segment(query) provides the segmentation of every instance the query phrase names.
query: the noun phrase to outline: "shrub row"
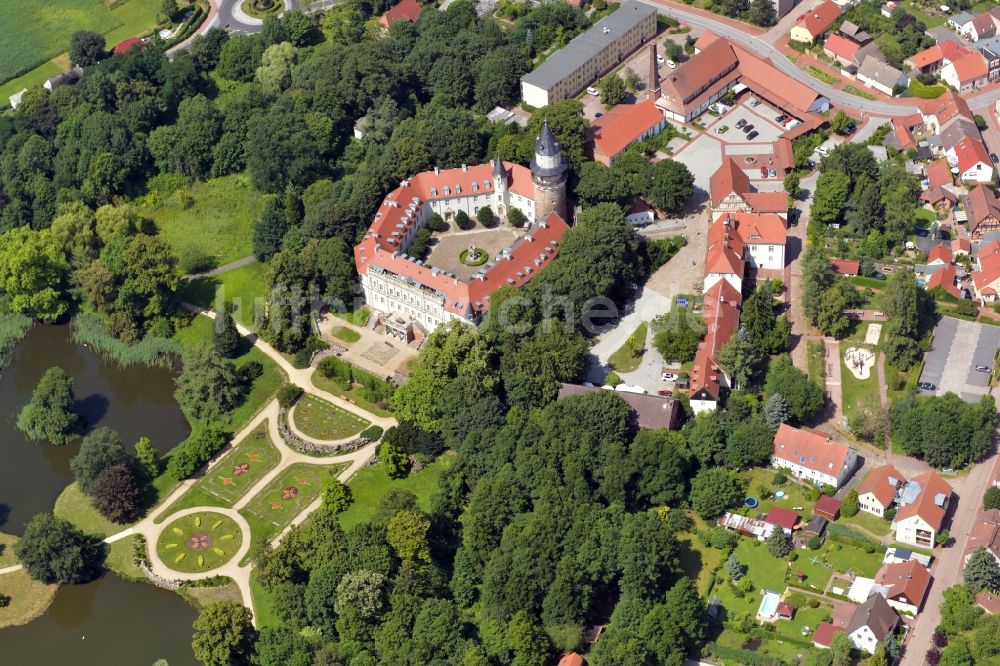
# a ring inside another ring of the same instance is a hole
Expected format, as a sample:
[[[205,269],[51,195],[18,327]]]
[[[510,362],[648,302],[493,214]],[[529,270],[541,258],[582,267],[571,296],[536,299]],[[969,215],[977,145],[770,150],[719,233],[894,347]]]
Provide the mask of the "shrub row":
[[[840,543],[859,547],[870,553],[875,551],[879,545],[873,540],[859,532],[843,525],[830,524],[827,531],[829,538]]]
[[[317,367],[322,376],[332,380],[346,390],[350,389],[354,383],[358,384],[362,387],[361,396],[370,403],[385,403],[392,395],[395,388],[391,383],[370,373],[355,367],[348,363],[334,356],[328,356],[320,361]]]
[[[370,442],[379,440],[383,434],[383,429],[379,426],[373,424],[360,433],[360,437],[365,439]]]
[[[726,660],[732,660],[738,663],[748,666],[787,666],[786,662],[776,657],[761,654],[741,648],[720,645],[716,643],[711,643],[706,646],[705,650],[711,654]]]
[[[166,470],[170,477],[178,481],[182,480],[188,477],[213,458],[228,442],[228,434],[214,426],[209,426],[193,435],[186,440],[171,453]]]

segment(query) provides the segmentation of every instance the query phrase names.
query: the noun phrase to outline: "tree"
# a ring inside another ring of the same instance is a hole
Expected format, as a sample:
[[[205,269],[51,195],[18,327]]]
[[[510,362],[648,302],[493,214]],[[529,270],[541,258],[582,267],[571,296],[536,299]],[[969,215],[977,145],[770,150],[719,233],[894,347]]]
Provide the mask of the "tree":
[[[617,74],[613,72],[602,79],[599,83],[601,103],[608,107],[612,107],[623,102],[627,96],[628,92],[624,82]]]
[[[353,497],[350,488],[338,480],[332,473],[323,478],[322,501],[324,507],[329,511],[335,514],[345,512],[353,502]]]
[[[851,179],[843,172],[825,169],[818,178],[811,208],[811,221],[821,228],[838,221],[848,199],[851,183]]]
[[[68,270],[64,254],[50,230],[35,231],[25,226],[2,233],[0,245],[0,303],[8,310],[21,313],[41,321],[54,322],[68,313],[69,306],[65,297],[65,282]]]
[[[172,21],[179,11],[177,0],[162,0],[160,14],[169,21]]]
[[[97,570],[100,553],[99,545],[90,537],[82,533],[67,521],[57,518],[50,513],[43,513],[35,516],[28,522],[23,536],[14,546],[14,553],[24,568],[33,579],[49,584],[81,583],[89,580]]]
[[[798,173],[793,171],[786,175],[783,182],[784,189],[789,196],[790,200],[794,200],[801,194],[800,181],[800,177]]]
[[[269,626],[262,628],[255,645],[256,659],[255,666],[313,666],[313,649],[307,638],[288,626],[280,626]]]
[[[235,602],[225,601],[208,604],[203,607],[194,624],[195,631],[192,642],[192,647],[196,658],[206,666],[248,666],[252,663],[254,655],[254,645],[257,635],[252,623],[252,614],[249,609]]]
[[[93,485],[93,504],[100,514],[114,523],[125,524],[133,522],[141,516],[143,505],[143,490],[134,472],[127,465],[119,464],[105,468],[96,478]]]
[[[830,121],[830,127],[836,134],[843,135],[847,135],[851,126],[854,125],[853,119],[848,116],[843,110],[839,110]]]
[[[731,553],[726,562],[727,573],[734,582],[738,581],[746,574],[747,568],[738,558],[735,553]]]
[[[184,360],[184,368],[177,380],[177,388],[174,395],[180,406],[198,419],[213,422],[232,410],[243,400],[244,391],[238,371],[233,363],[222,359],[215,351],[206,346],[198,346],[188,352]]]
[[[761,352],[749,339],[745,333],[741,330],[728,341],[719,352],[718,363],[732,379],[735,388],[742,388],[748,386],[754,378],[763,359]]]
[[[79,416],[73,409],[75,398],[73,390],[73,379],[65,371],[58,367],[51,367],[44,373],[34,391],[30,402],[20,411],[17,421],[18,427],[28,439],[35,441],[47,441],[61,447],[78,436],[82,424]]]
[[[991,552],[984,547],[980,546],[970,556],[963,570],[963,577],[965,585],[972,593],[976,594],[984,590],[996,593],[1000,590],[1000,568]]]
[[[738,424],[729,431],[723,456],[724,464],[731,469],[745,469],[763,463],[769,459],[773,450],[773,443],[774,433],[761,417],[753,417]]]
[[[150,439],[146,437],[141,437],[136,443],[134,447],[135,451],[136,471],[140,473],[144,479],[151,480],[159,475],[161,468],[161,462],[159,452],[153,445]]]
[[[259,261],[266,261],[281,250],[283,238],[290,228],[286,217],[276,199],[269,198],[259,219],[253,229],[253,254]]]
[[[995,509],[1000,508],[1000,487],[994,486],[990,486],[986,491],[983,498],[983,505],[985,510]]]
[[[740,314],[740,322],[752,342],[766,354],[773,355],[786,350],[790,342],[790,327],[786,318],[777,316],[775,310],[773,293],[768,282],[762,287],[756,290],[744,301]]]
[[[669,214],[675,214],[681,212],[694,191],[694,177],[686,165],[681,162],[670,159],[663,159],[654,166],[652,181],[649,187],[648,196],[655,206]]]
[[[424,515],[416,511],[406,510],[397,512],[390,520],[386,528],[386,539],[399,558],[405,560],[430,561],[430,552],[427,540],[427,535],[430,528],[430,520]]]
[[[106,41],[102,34],[90,31],[77,31],[72,36],[69,50],[70,62],[81,67],[89,67],[96,64],[106,56]]]
[[[96,480],[105,469],[117,465],[130,466],[131,460],[116,432],[107,427],[102,426],[89,433],[83,440],[76,456],[70,460],[70,468],[80,489],[86,494],[93,495],[96,489]]]
[[[804,421],[823,408],[825,401],[825,394],[818,384],[809,378],[807,374],[794,367],[789,356],[784,354],[773,359],[768,367],[766,383],[766,392],[769,396],[780,395],[788,407],[788,414],[799,421]]]
[[[514,227],[522,227],[527,220],[526,216],[518,208],[511,207],[507,213],[507,220],[510,225]]]
[[[227,303],[223,303],[215,319],[213,330],[213,346],[216,353],[223,358],[235,358],[238,354],[241,338],[231,313],[231,306]]]
[[[652,326],[654,333],[653,346],[665,360],[684,363],[693,360],[704,333],[701,325],[696,328],[691,325],[690,318],[694,316],[689,314],[687,308],[675,306],[671,311],[654,319]]]
[[[857,491],[854,488],[847,493],[841,507],[841,516],[848,518],[857,514],[859,510],[859,500]]]
[[[256,71],[255,77],[265,92],[272,95],[278,95],[290,86],[292,81],[291,71],[297,60],[296,48],[288,41],[269,45],[263,53],[260,66]]]
[[[982,609],[974,606],[975,595],[964,585],[956,585],[943,590],[944,601],[941,606],[941,623],[945,632],[952,634],[970,630],[974,627],[978,619],[983,613]]]
[[[769,0],[751,0],[749,10],[746,17],[748,21],[758,26],[769,27],[774,25],[777,18],[774,4]]]
[[[781,393],[772,393],[767,399],[764,406],[764,418],[766,423],[772,430],[776,430],[783,423],[787,422],[791,415],[787,401],[784,398]]]
[[[815,324],[824,334],[838,338],[844,338],[851,330],[851,323],[844,312],[848,305],[843,289],[837,288],[831,288],[824,292],[821,296],[815,318]]]
[[[743,491],[738,479],[731,471],[716,467],[710,467],[701,469],[692,481],[690,499],[692,508],[705,519],[715,518],[728,508],[737,505],[742,499]]]
[[[791,552],[792,548],[791,540],[780,526],[775,526],[771,533],[768,537],[765,544],[769,553],[776,558],[783,558]]]
[[[850,666],[853,661],[853,644],[849,636],[844,632],[837,632],[831,642],[830,649],[833,659],[833,663],[837,666]]]
[[[401,451],[398,447],[390,442],[383,441],[378,448],[378,459],[385,467],[388,476],[393,479],[404,478],[409,473],[410,464],[406,454]]]
[[[472,228],[473,224],[467,213],[465,211],[459,210],[454,217],[455,224],[462,230],[468,230]]]
[[[365,569],[361,569],[347,574],[341,579],[336,588],[337,596],[335,609],[338,614],[343,614],[348,611],[356,612],[361,617],[367,619],[373,617],[381,611],[385,602],[384,597],[384,590],[386,583],[386,578],[383,574]]]
[[[482,227],[491,227],[494,223],[495,219],[495,214],[490,206],[483,206],[477,211],[476,218]]]

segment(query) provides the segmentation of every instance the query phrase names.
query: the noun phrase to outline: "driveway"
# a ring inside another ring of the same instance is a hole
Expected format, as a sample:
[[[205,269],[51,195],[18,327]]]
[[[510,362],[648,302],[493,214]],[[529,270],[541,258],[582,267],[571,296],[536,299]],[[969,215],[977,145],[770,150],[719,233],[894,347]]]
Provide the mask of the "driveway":
[[[980,364],[992,367],[995,353],[1000,345],[1000,328],[993,326],[946,317],[942,317],[935,329],[932,349],[926,355],[924,367],[920,380],[937,385],[937,396],[951,391],[969,402],[974,402],[989,391],[988,380],[990,374],[976,371],[975,365]]]

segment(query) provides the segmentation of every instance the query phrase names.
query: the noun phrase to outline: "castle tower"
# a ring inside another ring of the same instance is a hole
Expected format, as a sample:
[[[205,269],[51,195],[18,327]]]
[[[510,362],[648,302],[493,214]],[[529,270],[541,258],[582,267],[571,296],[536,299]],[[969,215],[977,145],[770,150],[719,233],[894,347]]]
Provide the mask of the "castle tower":
[[[494,192],[495,196],[494,201],[494,207],[496,215],[501,219],[505,220],[509,211],[509,193],[510,171],[504,167],[503,163],[498,154],[494,162],[493,175]]]
[[[535,155],[530,166],[534,188],[535,221],[544,221],[553,211],[566,220],[566,196],[567,166],[562,156],[560,147],[548,125],[546,120],[535,145]]]

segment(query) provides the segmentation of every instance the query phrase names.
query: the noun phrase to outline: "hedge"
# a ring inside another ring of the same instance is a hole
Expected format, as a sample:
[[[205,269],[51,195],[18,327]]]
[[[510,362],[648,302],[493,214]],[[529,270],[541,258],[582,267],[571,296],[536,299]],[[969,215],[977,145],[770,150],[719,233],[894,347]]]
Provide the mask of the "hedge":
[[[349,389],[353,383],[359,384],[362,388],[361,394],[364,399],[372,403],[383,403],[391,397],[395,388],[391,383],[368,372],[360,369],[334,356],[328,356],[320,361],[317,368],[323,376],[334,381],[345,389]]]
[[[379,426],[373,424],[360,433],[360,437],[365,439],[370,442],[379,440],[383,434],[383,429]]]
[[[738,663],[750,666],[788,666],[788,663],[776,657],[761,654],[741,648],[720,645],[716,643],[709,643],[705,649],[712,654],[723,659],[734,660]]]

